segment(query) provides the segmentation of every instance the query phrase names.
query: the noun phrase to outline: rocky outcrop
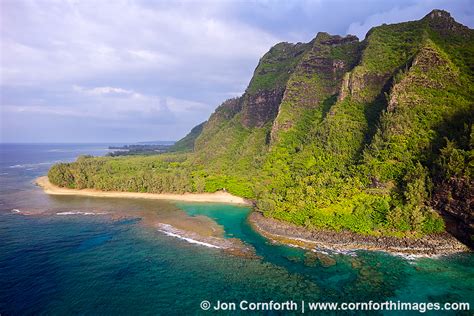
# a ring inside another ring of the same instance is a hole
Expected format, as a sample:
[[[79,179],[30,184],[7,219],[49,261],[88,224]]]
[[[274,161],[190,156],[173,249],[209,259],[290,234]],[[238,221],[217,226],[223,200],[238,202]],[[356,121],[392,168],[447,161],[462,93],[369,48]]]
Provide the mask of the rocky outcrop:
[[[309,44],[298,43],[294,44],[283,42],[275,45],[261,58],[247,89],[243,97],[243,105],[241,122],[246,128],[261,127],[275,119],[287,84],[288,79],[295,69],[299,61],[308,48]]]
[[[287,81],[290,76],[294,71],[296,66],[301,58],[310,46],[310,44],[302,43],[293,44],[284,42],[275,45],[260,59],[245,94],[250,95],[266,90],[268,91],[285,88]]]
[[[429,235],[418,239],[406,238],[384,237],[361,235],[346,231],[338,232],[327,230],[312,230],[285,222],[263,216],[260,212],[252,212],[248,219],[253,228],[266,237],[277,242],[305,248],[311,250],[324,250],[343,251],[366,250],[383,251],[396,254],[423,256],[431,256],[451,254],[470,250],[447,233],[441,233]]]
[[[358,44],[359,42],[358,37],[351,35],[347,35],[345,38],[338,35],[330,35],[327,33],[321,32],[317,34],[311,49],[302,60],[297,69],[300,73],[308,76],[315,75],[331,82],[340,82],[344,74],[353,67],[351,60],[344,59],[336,54],[335,50],[342,47],[353,44]],[[331,84],[327,87],[331,88],[330,94],[335,93],[338,86],[337,84]]]
[[[440,10],[435,9],[428,14],[423,19],[432,29],[445,36],[452,35],[454,33],[463,36],[469,36],[469,28],[455,21],[448,11]]]
[[[353,85],[352,82],[351,73],[346,73],[343,78],[340,89],[338,97],[338,101],[340,101],[344,100],[347,96],[352,95],[352,89]]]
[[[351,96],[352,100],[359,102],[371,102],[377,97],[381,90],[387,83],[391,76],[391,74],[387,73],[382,74],[373,72],[366,72],[361,70],[361,68],[356,67],[353,71],[345,74],[339,92],[338,101],[344,100],[347,96]]]
[[[327,37],[319,42],[323,45],[330,46],[337,46],[341,45],[348,44],[359,41],[358,37],[354,35],[348,35],[344,37],[337,35],[328,35],[330,34],[323,32],[318,33],[318,35],[323,34]]]
[[[300,44],[293,45],[286,43],[281,43],[272,48],[261,60],[255,72],[254,77],[244,98],[242,123],[246,128],[261,127],[275,119],[279,110],[279,106],[283,99],[292,99],[296,96],[304,96],[304,99],[297,100],[302,107],[315,106],[320,102],[322,95],[335,93],[337,89],[335,82],[340,82],[345,72],[353,66],[350,61],[333,56],[333,48],[358,43],[358,37],[351,35],[344,37],[331,35],[320,32],[316,37],[314,41],[310,43],[311,46]],[[325,90],[316,89],[303,81],[286,81],[295,75],[308,77],[317,76],[329,83],[321,86]],[[262,86],[259,82],[263,76],[270,76],[276,80],[276,89],[255,89],[255,86]],[[288,122],[283,124],[276,122],[273,129],[284,126],[289,126]],[[285,67],[273,66],[277,63],[282,63]],[[288,85],[292,89],[287,89]]]
[[[441,211],[446,218],[447,226],[448,231],[466,244],[473,248],[474,248],[474,212],[473,208],[474,194],[474,181],[471,180],[464,177],[452,177],[452,178],[437,185],[433,197],[433,207]]]
[[[209,123],[210,122],[225,120],[229,120],[231,119],[238,113],[242,110],[242,99],[240,96],[239,98],[235,98],[229,99],[222,103],[215,111],[211,116],[209,119]]]
[[[276,117],[281,100],[283,96],[284,89],[282,88],[272,90],[263,90],[251,95],[246,95],[243,107],[241,123],[247,128],[260,127],[264,126],[268,122],[272,122]]]

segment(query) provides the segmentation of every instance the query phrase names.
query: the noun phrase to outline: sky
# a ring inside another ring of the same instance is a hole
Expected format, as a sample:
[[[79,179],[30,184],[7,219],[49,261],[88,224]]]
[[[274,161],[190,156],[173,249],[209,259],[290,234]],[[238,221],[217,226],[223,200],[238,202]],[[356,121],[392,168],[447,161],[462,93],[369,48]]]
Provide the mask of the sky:
[[[278,42],[308,42],[320,31],[341,35],[354,34],[362,40],[370,28],[381,24],[420,19],[433,9],[446,9],[458,22],[474,28],[474,0],[406,0],[392,1],[370,0],[261,1],[243,0],[162,1],[140,0],[61,0],[0,0],[0,142],[130,142],[180,139],[194,126],[207,119],[217,106],[227,99],[243,93],[261,56]]]

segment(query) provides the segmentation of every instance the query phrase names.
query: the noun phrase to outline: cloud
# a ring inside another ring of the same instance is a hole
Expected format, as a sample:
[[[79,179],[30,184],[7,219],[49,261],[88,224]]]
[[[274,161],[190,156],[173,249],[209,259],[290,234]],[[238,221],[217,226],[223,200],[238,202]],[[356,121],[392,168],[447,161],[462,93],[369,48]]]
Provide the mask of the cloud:
[[[52,105],[46,104],[44,100],[37,100],[35,104],[25,105],[2,105],[2,112],[23,113],[36,113],[49,114],[59,116],[68,116],[90,118],[113,120],[117,120],[126,122],[143,119],[156,119],[156,123],[173,123],[178,115],[191,115],[196,116],[196,113],[208,110],[208,106],[203,103],[178,98],[168,97],[161,97],[150,95],[144,95],[131,90],[114,87],[102,87],[86,88],[76,85],[72,87],[73,93],[76,93],[76,97],[68,96],[64,99],[71,100],[68,104]]]
[[[111,87],[105,86],[107,87],[97,87],[89,89],[77,85],[73,85],[73,90],[77,92],[92,95],[111,95],[116,94],[129,95],[133,95],[140,96],[140,95],[131,90],[124,89],[120,88]]]
[[[156,72],[163,76],[175,74],[177,70],[182,71],[197,69],[196,64],[213,60],[216,65],[233,60],[256,59],[278,40],[273,35],[237,22],[224,20],[217,14],[221,7],[217,2],[209,2],[210,11],[206,10],[206,3],[199,10],[191,10],[186,6],[166,6],[159,3],[155,6],[143,6],[140,2],[118,1],[83,2],[27,1],[3,2],[2,41],[2,84],[13,85],[29,85],[59,82],[68,82],[106,76]],[[212,77],[220,69],[215,67],[214,71],[199,72],[200,76]],[[194,9],[198,6],[191,3]]]
[[[427,14],[434,9],[446,9],[456,18],[458,22],[464,23],[472,26],[474,23],[474,11],[468,9],[474,7],[474,1],[470,0],[453,1],[439,0],[435,0],[431,1],[419,1],[403,6],[398,5],[383,11],[377,12],[366,17],[361,21],[354,22],[350,24],[346,32],[348,34],[353,34],[363,39],[368,31],[373,27],[378,26],[384,23],[389,24],[398,23],[408,21],[418,20],[422,18]]]
[[[10,105],[2,108],[1,113],[9,113],[2,116],[2,128],[9,129],[13,121],[26,121],[28,115],[34,115],[39,113],[64,120],[68,117],[85,117],[101,121],[104,128],[110,122],[121,120],[124,127],[141,119],[147,122],[155,121],[154,138],[161,138],[160,133],[164,131],[176,139],[186,134],[188,129],[206,119],[217,105],[229,96],[227,91],[243,91],[261,55],[280,39],[269,32],[243,23],[237,19],[228,19],[226,15],[230,4],[213,1],[178,3],[118,0],[93,2],[83,1],[38,1],[20,0],[0,2],[0,52],[0,69],[1,103]],[[119,138],[107,129],[99,129],[101,134],[109,134],[110,139]],[[24,133],[35,126],[26,126],[18,133]],[[169,107],[169,111],[165,111],[164,104]],[[48,139],[35,139],[40,142]],[[42,135],[38,132],[30,135]],[[177,126],[170,129],[170,124]]]
[[[374,24],[420,18],[435,7],[444,8],[452,12],[454,17],[464,24],[473,25],[473,1],[401,0],[396,2],[372,0],[290,1],[220,1],[214,0],[180,1],[111,0],[93,1],[18,0],[14,1],[0,1],[0,97],[1,141],[70,141],[93,140],[94,133],[107,140],[177,139],[185,135],[191,127],[205,120],[223,100],[240,94],[244,91],[260,58],[271,46],[281,41],[310,41],[319,30],[334,34],[355,33],[361,37]],[[69,129],[80,121],[88,128]]]

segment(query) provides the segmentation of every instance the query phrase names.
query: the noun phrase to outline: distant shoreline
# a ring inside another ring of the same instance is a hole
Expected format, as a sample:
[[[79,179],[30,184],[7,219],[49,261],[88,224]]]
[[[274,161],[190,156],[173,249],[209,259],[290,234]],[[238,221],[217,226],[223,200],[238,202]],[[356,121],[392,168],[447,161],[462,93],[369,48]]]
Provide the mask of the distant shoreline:
[[[358,250],[381,251],[397,255],[409,257],[433,257],[471,251],[463,244],[447,233],[432,234],[418,239],[387,237],[366,236],[346,231],[340,232],[324,230],[310,230],[303,227],[263,216],[261,213],[254,211],[248,216],[248,221],[255,231],[269,239],[275,242],[303,248],[309,250],[329,250],[339,252],[348,252]]]
[[[130,192],[108,191],[103,191],[92,189],[71,189],[59,187],[51,183],[50,182],[47,176],[43,176],[36,179],[35,183],[43,189],[45,193],[52,195],[75,195],[97,197],[124,198],[139,198],[144,199],[167,200],[195,202],[206,202],[244,205],[251,206],[251,202],[243,198],[229,194],[231,193],[221,191],[213,193],[186,193],[182,194],[162,193],[150,193]]]

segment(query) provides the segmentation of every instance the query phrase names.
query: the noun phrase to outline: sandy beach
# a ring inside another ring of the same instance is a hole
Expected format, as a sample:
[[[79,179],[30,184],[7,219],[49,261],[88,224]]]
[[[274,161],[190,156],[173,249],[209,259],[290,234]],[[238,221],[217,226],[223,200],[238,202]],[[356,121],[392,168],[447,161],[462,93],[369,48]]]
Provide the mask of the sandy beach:
[[[404,238],[364,236],[348,232],[318,231],[313,231],[284,222],[264,217],[258,212],[252,212],[248,219],[253,228],[258,232],[270,240],[311,250],[318,249],[329,249],[337,251],[351,251],[361,249],[365,250],[382,251],[398,254],[429,257],[469,251],[469,249],[450,235],[446,233],[428,236],[418,239],[412,239]],[[164,194],[106,191],[90,189],[72,189],[62,188],[50,183],[47,176],[36,178],[36,184],[44,189],[45,193],[55,195],[75,195],[99,197],[126,198],[135,198],[197,202],[208,202],[244,205],[252,205],[249,201],[226,192],[206,193]],[[243,248],[221,242],[224,239],[204,234],[194,234],[188,227],[184,230],[180,230],[182,236],[215,245],[219,248]],[[175,225],[171,226],[167,223],[162,227],[177,229]],[[195,224],[191,226],[202,226]]]
[[[49,180],[47,176],[43,176],[36,179],[35,183],[43,189],[45,193],[53,195],[76,195],[98,197],[125,198],[140,198],[144,199],[169,200],[195,202],[204,202],[223,203],[243,205],[251,205],[250,201],[240,197],[231,194],[227,192],[220,191],[215,193],[193,193],[177,194],[163,193],[159,194],[151,193],[126,192],[108,191],[102,191],[91,189],[74,189],[62,188],[52,184]]]

